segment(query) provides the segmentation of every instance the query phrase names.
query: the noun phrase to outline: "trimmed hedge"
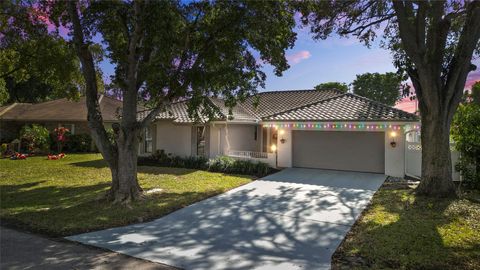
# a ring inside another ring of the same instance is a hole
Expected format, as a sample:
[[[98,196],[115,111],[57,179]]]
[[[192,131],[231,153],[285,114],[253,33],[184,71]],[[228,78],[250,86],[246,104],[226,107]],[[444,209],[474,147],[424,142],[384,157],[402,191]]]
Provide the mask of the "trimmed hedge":
[[[255,176],[262,177],[277,171],[264,162],[254,162],[246,160],[237,160],[233,158],[225,156],[217,157],[213,159],[208,159],[204,157],[198,157],[194,156],[186,157],[173,156],[165,154],[164,151],[158,151],[154,154],[147,157],[138,157],[138,165],[187,168],[192,169],[206,170],[213,172],[219,172],[237,174],[253,175]]]

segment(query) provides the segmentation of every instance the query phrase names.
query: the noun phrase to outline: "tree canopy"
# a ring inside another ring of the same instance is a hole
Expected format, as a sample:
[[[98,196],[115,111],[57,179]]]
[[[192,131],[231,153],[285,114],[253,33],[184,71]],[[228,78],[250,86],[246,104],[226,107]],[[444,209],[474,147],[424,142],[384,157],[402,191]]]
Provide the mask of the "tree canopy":
[[[0,30],[2,34],[0,40],[0,103],[21,102],[38,102],[61,97],[77,98],[84,91],[85,83],[80,71],[80,62],[75,53],[73,46],[59,34],[58,30],[49,29],[49,22],[42,11],[34,6],[15,4],[5,1],[0,4],[2,11],[0,18],[1,23]],[[101,51],[97,48],[97,60],[101,60]],[[103,80],[98,81],[102,89]]]
[[[402,82],[403,78],[396,73],[388,72],[383,74],[377,73],[367,73],[361,74],[356,76],[356,78],[352,83],[352,87],[353,93],[362,96],[366,97],[378,102],[388,105],[393,106],[401,97],[401,92]]]
[[[349,89],[347,84],[346,83],[338,82],[327,82],[325,83],[321,83],[316,86],[315,87],[316,90],[333,89],[339,90],[343,92],[348,92]]]
[[[343,36],[353,35],[357,37],[369,47],[378,36],[382,37],[381,45],[392,52],[395,66],[402,72],[406,72],[412,82],[418,100],[422,126],[422,181],[417,190],[421,194],[436,196],[451,196],[456,193],[452,182],[451,159],[449,145],[450,127],[455,112],[462,98],[463,91],[468,73],[477,68],[471,62],[474,55],[480,55],[480,1],[465,1],[461,0],[443,1],[382,1],[378,0],[340,1],[331,0],[307,2],[302,7],[302,23],[309,26],[316,39],[325,39],[334,33]]]
[[[198,120],[200,114],[211,116],[215,114],[215,108],[206,96],[223,96],[227,106],[232,106],[238,101],[255,92],[258,86],[263,88],[266,76],[261,70],[263,62],[272,65],[277,76],[289,67],[284,51],[292,47],[296,38],[294,12],[290,2],[284,1],[259,2],[255,1],[215,1],[193,2],[167,1],[127,1],[103,2],[86,1],[81,2],[58,2],[47,4],[52,18],[70,29],[86,83],[88,118],[93,138],[112,171],[112,186],[107,196],[116,202],[127,202],[138,197],[141,192],[136,177],[138,138],[142,129],[151,123],[157,113],[166,110],[173,101],[188,99],[189,113]],[[122,92],[123,106],[120,124],[114,126],[115,144],[111,144],[102,123],[102,118],[98,105],[94,62],[90,48],[96,34],[101,34],[109,58],[116,67],[113,82]],[[143,100],[151,110],[144,113],[142,120],[137,117],[137,103]]]

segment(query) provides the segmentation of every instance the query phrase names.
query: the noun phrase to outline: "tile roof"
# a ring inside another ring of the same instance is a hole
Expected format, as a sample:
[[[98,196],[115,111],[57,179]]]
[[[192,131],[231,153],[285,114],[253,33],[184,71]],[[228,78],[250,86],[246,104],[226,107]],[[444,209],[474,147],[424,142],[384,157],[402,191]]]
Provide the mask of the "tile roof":
[[[267,121],[353,121],[416,121],[419,119],[416,115],[399,110],[354,94],[347,93],[341,95],[295,108],[263,118]]]
[[[414,121],[418,120],[417,116],[368,99],[356,95],[335,90],[292,90],[288,91],[278,91],[258,93],[257,95],[249,97],[243,102],[238,104],[232,110],[232,118],[228,120],[239,121],[350,121]],[[181,101],[173,104],[168,112],[163,112],[157,115],[156,119],[163,119],[172,120],[177,123],[193,123],[193,119],[189,117],[187,109],[187,101]],[[218,108],[220,113],[214,120],[225,120],[229,115],[229,108],[224,105],[224,100],[217,98],[210,98],[210,102]],[[207,122],[208,118],[203,116],[201,122]],[[258,98],[258,106],[253,105]]]
[[[248,98],[241,105],[248,111],[260,119],[277,113],[308,104],[343,94],[341,91],[332,89],[333,90],[298,90],[278,91],[262,92]],[[258,98],[258,106],[254,106],[255,102]]]
[[[224,100],[217,98],[210,98],[211,102],[220,109],[220,111],[224,117],[233,117],[232,121],[233,120],[242,121],[253,121],[260,120],[252,114],[252,113],[242,106],[243,104],[238,105],[232,108],[231,114],[230,112],[230,108],[227,107]]]
[[[0,109],[0,119],[5,120],[50,121],[87,121],[87,108],[85,102],[85,97],[81,97],[78,101],[69,100],[65,98],[39,103],[34,104],[26,103],[15,103],[8,106],[5,106]],[[103,96],[99,98],[100,103],[100,107],[104,121],[118,121],[118,113],[122,106],[122,102],[113,98]]]
[[[159,113],[156,117],[158,119],[166,119],[166,120],[170,119],[177,123],[193,123],[194,119],[193,118],[189,116],[187,102],[185,101],[179,101],[181,102],[173,103],[168,111],[163,112]],[[207,117],[206,117],[201,114],[199,114],[201,118],[200,121],[203,122],[207,122]]]

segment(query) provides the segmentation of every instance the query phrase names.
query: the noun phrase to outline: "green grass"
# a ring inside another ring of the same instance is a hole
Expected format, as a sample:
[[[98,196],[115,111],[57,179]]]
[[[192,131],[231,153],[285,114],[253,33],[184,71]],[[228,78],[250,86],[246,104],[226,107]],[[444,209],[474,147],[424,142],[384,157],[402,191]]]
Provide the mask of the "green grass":
[[[370,207],[366,210],[347,236],[347,237],[334,255],[334,268],[339,269],[361,268],[388,269],[480,269],[480,203],[478,199],[478,193],[472,193],[457,199],[444,199],[440,200],[416,196],[413,189],[385,184],[374,196]]]
[[[164,192],[148,195],[146,200],[131,204],[131,208],[111,204],[102,199],[105,192],[109,187],[111,177],[110,172],[99,154],[72,154],[61,160],[48,160],[44,157],[32,157],[25,160],[18,160],[0,159],[0,215],[2,222],[33,231],[39,232],[53,236],[61,236],[146,221],[162,216],[198,201],[247,183],[252,180],[250,176],[228,175],[188,169],[139,166],[138,176],[140,184],[144,190],[156,188],[161,188]]]

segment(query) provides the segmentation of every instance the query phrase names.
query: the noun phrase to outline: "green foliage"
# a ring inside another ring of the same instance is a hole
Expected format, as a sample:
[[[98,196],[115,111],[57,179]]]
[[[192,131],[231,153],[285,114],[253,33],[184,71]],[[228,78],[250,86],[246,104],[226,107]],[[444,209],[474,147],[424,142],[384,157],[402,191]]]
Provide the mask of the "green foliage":
[[[339,90],[343,92],[348,92],[349,89],[347,84],[340,82],[328,82],[319,84],[314,88],[317,90],[329,90],[334,89]]]
[[[8,90],[6,86],[6,83],[4,79],[0,78],[0,106],[1,106],[7,103],[9,99],[9,95]]]
[[[92,140],[90,135],[86,134],[69,134],[65,137],[67,137],[64,147],[63,146],[64,151],[69,152],[75,152],[73,153],[80,152],[88,152],[91,150],[91,146]]]
[[[218,172],[238,174],[253,175],[260,177],[270,174],[274,171],[268,164],[260,162],[254,162],[246,160],[239,160],[226,156],[220,156],[210,160],[204,157],[198,156],[183,157],[167,155],[162,149],[149,157],[139,157],[139,165],[146,165],[183,168],[206,170],[214,172]]]
[[[6,143],[2,143],[0,146],[0,155],[1,155],[5,154],[8,148],[8,145]]]
[[[264,87],[266,76],[262,69],[263,63],[272,65],[276,75],[280,76],[289,66],[285,56],[285,50],[293,47],[296,35],[293,30],[295,26],[294,11],[288,1],[205,1],[201,2],[153,1],[146,2],[128,1],[107,2],[95,1],[84,8],[80,16],[87,35],[87,42],[92,42],[91,37],[98,32],[103,37],[108,57],[117,67],[111,84],[122,92],[127,91],[129,86],[128,67],[133,66],[137,67],[136,89],[139,97],[150,107],[157,107],[163,100],[189,99],[189,114],[198,119],[200,114],[212,116],[216,113],[206,96],[211,95],[220,95],[224,97],[228,106],[233,106],[236,102],[257,91],[258,87]],[[128,57],[130,37],[137,34],[140,41],[136,46],[137,63],[133,63]],[[135,25],[141,28],[140,32],[134,33]]]
[[[468,103],[466,104],[461,104],[458,109],[453,121],[451,129],[452,138],[455,140],[457,150],[462,154],[459,161],[455,168],[460,171],[464,179],[465,183],[471,187],[480,188],[480,110],[480,105],[473,103]]]
[[[401,97],[401,83],[403,78],[396,73],[388,72],[384,74],[374,73],[368,73],[357,75],[356,78],[352,84],[353,88],[353,93],[373,100],[387,105],[393,106]]]
[[[0,82],[4,79],[6,91],[9,95],[6,102],[39,102],[64,97],[75,99],[84,93],[85,83],[80,70],[80,63],[72,46],[57,32],[49,28],[49,22],[46,15],[38,8],[30,6],[25,3],[11,3],[7,1],[0,6],[2,12],[1,19],[7,22],[0,27],[2,38],[0,42]],[[101,60],[102,53],[97,53],[97,62]],[[2,101],[2,89],[0,85],[0,105]],[[100,79],[101,89],[103,89],[103,81]]]
[[[254,175],[260,177],[266,176],[274,171],[268,164],[261,162],[254,162],[247,160],[239,160],[226,156],[220,156],[209,160],[207,165],[209,171],[239,174]]]
[[[471,94],[472,102],[478,105],[480,105],[480,81],[476,81],[472,86],[471,90]]]
[[[23,126],[20,132],[20,138],[22,142],[22,146],[26,145],[29,151],[34,152],[42,152],[44,153],[48,151],[50,146],[50,135],[48,130],[44,127],[36,124],[28,125]]]

